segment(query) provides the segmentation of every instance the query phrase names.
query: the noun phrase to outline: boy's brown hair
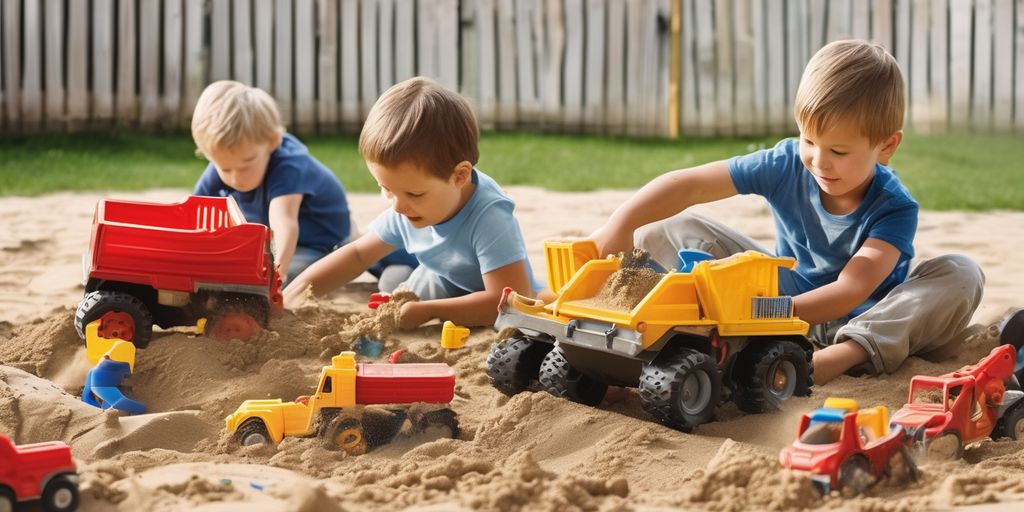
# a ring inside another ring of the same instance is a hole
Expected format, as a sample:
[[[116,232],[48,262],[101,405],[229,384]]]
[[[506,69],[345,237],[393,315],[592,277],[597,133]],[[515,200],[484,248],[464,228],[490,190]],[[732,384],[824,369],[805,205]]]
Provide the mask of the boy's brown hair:
[[[906,100],[903,76],[896,60],[880,45],[858,40],[834,41],[820,49],[811,59],[804,70],[795,100],[794,115],[800,129],[822,134],[841,120],[851,119],[861,127],[861,132],[874,145],[903,128]]]
[[[466,161],[475,166],[479,158],[479,131],[476,119],[468,102],[458,94],[427,78],[414,77],[392,86],[380,97],[369,112],[359,139],[359,152],[365,160],[386,166],[393,166],[412,161],[440,179],[448,180],[459,162]]]
[[[191,132],[199,152],[204,154],[215,149],[230,149],[241,143],[263,143],[275,140],[285,131],[276,102],[269,94],[258,88],[249,86],[236,81],[222,80],[209,84],[201,94],[195,107],[191,122]]]

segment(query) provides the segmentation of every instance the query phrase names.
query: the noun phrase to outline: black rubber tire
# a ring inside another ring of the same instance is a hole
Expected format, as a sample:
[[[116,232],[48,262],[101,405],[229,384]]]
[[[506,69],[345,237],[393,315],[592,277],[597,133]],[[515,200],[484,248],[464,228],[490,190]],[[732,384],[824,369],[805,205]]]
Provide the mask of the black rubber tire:
[[[244,421],[238,428],[235,433],[235,440],[242,446],[248,446],[264,444],[271,444],[272,441],[267,428],[262,420],[258,418],[251,418]],[[261,435],[262,441],[258,440]]]
[[[690,349],[682,349],[671,352],[664,352],[654,361],[643,368],[639,385],[639,392],[643,409],[660,423],[685,432],[690,432],[698,425],[712,421],[721,396],[722,388],[721,378],[715,362],[709,355]]]
[[[45,486],[41,495],[41,499],[43,507],[46,512],[71,512],[77,509],[79,502],[79,493],[78,486],[66,475],[60,475],[51,479]]]
[[[590,406],[596,406],[601,403],[608,389],[608,384],[581,373],[568,362],[562,348],[556,344],[547,354],[540,365],[539,378],[542,389],[555,396]]]
[[[12,512],[15,510],[17,503],[15,493],[9,488],[0,484],[0,511],[8,511]]]
[[[1020,401],[1014,405],[1004,413],[1003,417],[999,419],[996,429],[993,433],[993,437],[1005,437],[1014,440],[1019,440],[1024,439],[1024,401]]]
[[[364,454],[371,448],[368,444],[367,438],[362,425],[360,421],[351,417],[339,416],[332,421],[325,431],[325,437],[323,438],[324,446],[331,450],[341,450],[346,452],[347,454],[355,456]],[[352,432],[350,440],[338,439],[347,431]]]
[[[793,341],[762,341],[754,340],[740,353],[733,373],[737,391],[733,398],[739,409],[749,413],[760,413],[778,410],[782,402],[793,396],[808,396],[813,382],[812,368],[809,353]],[[784,373],[783,387],[779,389],[776,377],[780,371]]]
[[[428,412],[423,415],[419,422],[418,427],[421,430],[437,426],[448,429],[449,435],[452,439],[457,439],[461,432],[459,422],[456,414],[453,410],[445,408]]]
[[[89,293],[80,302],[76,311],[74,326],[80,338],[85,339],[85,327],[91,322],[100,318],[106,313],[112,311],[119,311],[129,314],[134,322],[134,339],[130,340],[137,348],[142,349],[147,347],[152,337],[153,321],[151,313],[145,304],[134,296],[126,293],[100,290]]]
[[[1012,345],[1019,350],[1024,344],[1024,308],[1017,311],[1007,318],[1001,327],[1000,335],[999,339],[1001,344],[1008,344]]]
[[[551,349],[553,344],[520,336],[505,339],[491,346],[486,362],[486,371],[490,384],[504,394],[510,396],[529,389],[532,382],[539,378],[539,369],[544,358]]]
[[[877,479],[871,474],[869,462],[861,456],[855,455],[844,461],[840,466],[837,480],[840,491],[845,495],[850,496],[855,496],[863,494]]]

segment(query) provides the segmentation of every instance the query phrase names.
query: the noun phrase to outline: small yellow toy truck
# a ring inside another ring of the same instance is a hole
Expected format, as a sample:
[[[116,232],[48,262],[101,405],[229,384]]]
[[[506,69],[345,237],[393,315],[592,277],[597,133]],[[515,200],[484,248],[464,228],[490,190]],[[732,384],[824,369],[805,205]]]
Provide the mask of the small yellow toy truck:
[[[623,266],[620,257],[598,259],[593,242],[545,242],[549,284],[558,297],[548,305],[506,290],[500,302],[496,330],[515,333],[492,346],[486,363],[490,383],[508,396],[531,388],[536,380],[541,388],[555,395],[589,405],[599,405],[609,385],[638,388],[643,408],[661,423],[685,431],[713,419],[717,405],[730,399],[746,412],[764,412],[777,409],[781,400],[809,394],[813,382],[811,362],[812,347],[806,337],[809,325],[793,315],[792,297],[778,295],[778,269],[795,267],[795,261],[749,251],[723,259],[696,262],[688,272],[667,272],[630,311],[618,310],[598,304],[594,300],[606,282]]]
[[[359,455],[374,447],[390,442],[410,420],[413,430],[423,430],[435,426],[444,428],[453,439],[459,436],[459,427],[455,412],[446,406],[453,399],[455,378],[453,369],[446,364],[383,364],[355,363],[355,352],[343,352],[332,358],[332,365],[323,367],[316,391],[312,396],[298,398],[293,402],[284,402],[280,399],[247,400],[233,413],[226,418],[226,429],[243,446],[280,442],[286,436],[319,436],[329,448],[339,448],[352,455]]]

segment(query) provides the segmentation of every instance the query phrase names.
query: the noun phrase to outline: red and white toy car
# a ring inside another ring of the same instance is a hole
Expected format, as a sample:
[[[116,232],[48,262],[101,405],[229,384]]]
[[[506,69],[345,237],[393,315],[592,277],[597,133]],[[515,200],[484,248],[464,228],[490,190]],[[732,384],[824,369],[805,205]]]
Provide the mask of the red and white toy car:
[[[30,500],[41,499],[44,510],[48,512],[67,512],[76,510],[79,503],[78,478],[77,469],[71,457],[70,447],[64,442],[57,441],[16,446],[5,436],[0,433],[0,511],[14,511],[16,503]]]

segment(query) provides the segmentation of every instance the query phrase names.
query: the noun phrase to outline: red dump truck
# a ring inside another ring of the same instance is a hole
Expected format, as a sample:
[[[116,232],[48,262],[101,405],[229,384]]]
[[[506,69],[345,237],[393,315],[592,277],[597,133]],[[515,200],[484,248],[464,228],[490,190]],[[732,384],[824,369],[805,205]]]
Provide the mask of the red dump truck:
[[[269,312],[282,308],[281,281],[275,269],[271,245],[271,231],[264,225],[248,222],[232,198],[189,196],[184,202],[167,204],[107,199],[100,200],[95,211],[89,249],[83,259],[85,295],[76,312],[75,327],[84,340],[85,325],[100,319],[99,335],[104,338],[117,338],[131,341],[141,349],[148,345],[154,324],[164,328],[200,324],[206,319],[205,331],[217,339],[248,338],[267,323]]]
[[[79,502],[78,477],[69,447],[66,443],[58,441],[30,444],[15,446],[7,436],[0,434],[0,511],[14,511],[18,502],[40,499],[44,510],[48,512],[68,512],[76,509]]]

